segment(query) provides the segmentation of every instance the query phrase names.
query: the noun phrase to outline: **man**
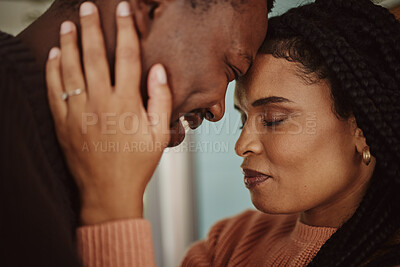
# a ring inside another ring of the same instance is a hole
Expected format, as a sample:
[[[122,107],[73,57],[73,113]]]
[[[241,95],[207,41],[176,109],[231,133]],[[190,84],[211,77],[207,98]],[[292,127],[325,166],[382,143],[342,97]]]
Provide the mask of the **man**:
[[[67,170],[55,136],[44,84],[44,67],[50,48],[58,45],[60,24],[67,19],[78,24],[79,18],[77,9],[81,1],[57,0],[49,10],[16,38],[0,32],[0,117],[1,131],[0,182],[1,207],[0,238],[2,246],[0,254],[0,266],[80,266],[75,250],[74,231],[78,223],[79,199],[74,183]],[[272,6],[264,0],[219,0],[215,1],[201,0],[158,0],[154,1],[130,0],[141,42],[143,73],[147,72],[154,63],[161,63],[166,67],[173,96],[173,136],[170,144],[176,145],[184,139],[178,117],[186,114],[192,128],[197,128],[205,117],[213,122],[222,118],[224,111],[224,97],[227,83],[247,72],[265,35],[267,27],[267,12]],[[98,0],[98,6],[101,16],[109,62],[114,62],[115,46],[115,8],[120,0]],[[142,92],[145,98],[146,87],[144,82]],[[110,64],[111,73],[114,66]]]

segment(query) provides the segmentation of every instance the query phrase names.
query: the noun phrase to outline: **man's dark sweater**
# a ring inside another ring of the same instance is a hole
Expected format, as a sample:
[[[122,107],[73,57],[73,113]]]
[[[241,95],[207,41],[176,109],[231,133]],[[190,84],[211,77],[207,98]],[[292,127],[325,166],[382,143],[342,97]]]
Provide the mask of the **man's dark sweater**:
[[[43,70],[39,70],[33,57],[18,39],[4,33],[0,32],[0,166],[0,266],[7,267],[17,266],[64,267],[80,266],[75,247],[75,228],[77,224],[78,196],[77,191],[72,179],[69,175],[61,154],[54,131],[53,123],[46,96],[45,79]]]

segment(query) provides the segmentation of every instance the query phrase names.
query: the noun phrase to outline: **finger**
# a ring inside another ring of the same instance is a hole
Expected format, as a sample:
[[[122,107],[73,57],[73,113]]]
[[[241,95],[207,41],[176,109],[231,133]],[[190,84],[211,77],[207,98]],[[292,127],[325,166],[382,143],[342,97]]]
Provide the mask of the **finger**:
[[[61,74],[61,52],[59,48],[55,47],[50,50],[49,56],[48,60],[46,64],[46,73],[47,93],[50,107],[54,120],[61,123],[65,120],[67,113],[67,106],[66,102],[62,99],[63,89],[62,79]]]
[[[116,89],[121,95],[132,97],[136,98],[141,104],[140,85],[141,71],[139,39],[135,28],[129,3],[124,1],[117,6],[117,41],[116,58],[115,67]]]
[[[169,137],[170,122],[172,109],[172,97],[170,89],[167,83],[167,77],[166,72],[164,68],[161,64],[155,64],[151,69],[149,73],[148,88],[148,92],[149,98],[148,102],[147,111],[149,121],[152,132],[155,137],[156,141],[160,142],[164,145],[167,146],[170,138]]]
[[[129,3],[126,1],[122,1],[117,8],[117,37],[116,60],[116,70],[115,74],[116,80],[116,91],[122,95],[134,97],[141,103],[140,84],[141,72],[140,49],[138,36],[135,28]]]
[[[62,71],[63,81],[65,92],[72,92],[78,89],[85,91],[85,83],[81,67],[80,59],[80,55],[77,43],[77,33],[75,25],[69,21],[65,21],[61,26],[60,34],[61,56],[61,67]],[[86,101],[86,94],[82,92],[82,94],[69,97],[67,101],[68,105],[68,112],[76,112],[82,110]]]
[[[103,99],[104,100],[111,91],[110,77],[109,68],[107,60],[104,39],[100,25],[100,21],[98,11],[95,5],[90,2],[84,2],[80,8],[82,38],[82,46],[84,66],[85,73],[89,98]]]

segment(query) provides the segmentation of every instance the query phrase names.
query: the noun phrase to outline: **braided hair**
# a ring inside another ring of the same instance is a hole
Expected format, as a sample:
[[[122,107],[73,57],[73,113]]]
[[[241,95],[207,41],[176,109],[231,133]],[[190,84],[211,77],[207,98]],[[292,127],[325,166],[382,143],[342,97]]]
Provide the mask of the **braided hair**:
[[[348,118],[354,114],[358,127],[362,129],[368,145],[376,159],[376,165],[368,189],[359,206],[351,218],[342,225],[321,248],[309,266],[392,266],[400,263],[400,244],[392,244],[391,240],[400,228],[400,24],[387,9],[375,5],[368,0],[318,0],[314,3],[293,9],[278,17],[271,18],[266,40],[258,53],[270,54],[278,58],[283,58],[298,65],[300,73],[306,82],[312,83],[325,78],[330,84],[335,113],[340,118]]]

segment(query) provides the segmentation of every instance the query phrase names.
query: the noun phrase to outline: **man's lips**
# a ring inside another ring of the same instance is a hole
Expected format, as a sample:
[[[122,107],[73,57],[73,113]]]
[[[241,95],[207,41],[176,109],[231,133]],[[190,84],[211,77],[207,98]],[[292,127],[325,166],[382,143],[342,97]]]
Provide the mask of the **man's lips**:
[[[193,130],[199,127],[202,123],[205,117],[205,111],[201,110],[194,110],[196,111],[189,112],[179,116],[177,119],[175,116],[175,120],[173,120],[171,124],[171,128],[176,124],[183,118],[184,120],[188,122],[189,127]]]
[[[243,170],[244,178],[244,182],[247,188],[251,189],[252,188],[259,184],[263,183],[263,182],[272,177],[272,176],[259,172],[249,169],[244,168]]]
[[[199,127],[202,123],[204,119],[204,113],[200,111],[196,111],[188,113],[187,113],[180,118],[177,119],[171,123],[170,130],[170,140],[169,147],[177,146],[178,145],[183,142],[183,141],[185,137],[185,127],[183,126],[181,118],[184,118],[185,121],[187,121],[189,127],[193,130]]]
[[[168,145],[168,147],[172,147],[177,146],[181,143],[182,143],[185,137],[185,130],[180,120],[178,120],[171,125],[170,130],[170,141]]]
[[[204,119],[204,114],[202,113],[189,113],[184,116],[184,119],[189,123],[189,127],[193,130],[194,130],[199,127],[202,123]]]

